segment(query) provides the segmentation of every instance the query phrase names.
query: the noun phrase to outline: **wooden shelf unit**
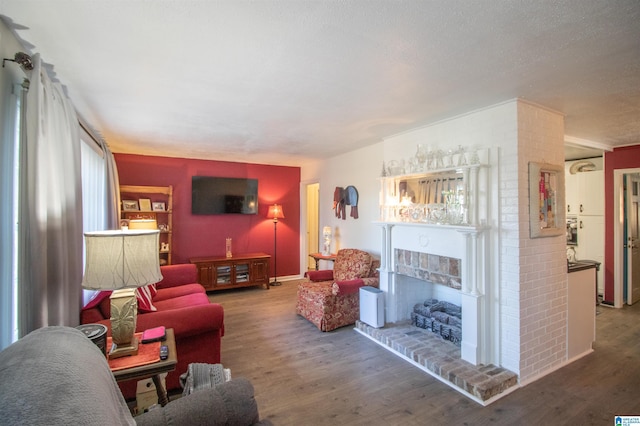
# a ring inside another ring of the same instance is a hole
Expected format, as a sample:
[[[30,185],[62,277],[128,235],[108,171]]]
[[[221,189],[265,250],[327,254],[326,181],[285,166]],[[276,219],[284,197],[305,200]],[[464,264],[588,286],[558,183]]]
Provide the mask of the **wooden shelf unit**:
[[[269,289],[269,273],[270,255],[262,253],[245,254],[235,255],[229,258],[222,256],[201,257],[189,259],[191,263],[197,265],[198,275],[198,282],[205,287],[206,291],[211,291],[242,287],[257,286],[263,285],[267,289]]]
[[[173,228],[172,223],[172,210],[173,186],[143,186],[121,185],[120,190],[121,200],[133,200],[138,201],[139,206],[139,199],[150,199],[152,204],[156,202],[160,202],[165,203],[165,211],[149,209],[151,210],[125,210],[121,207],[121,218],[130,220],[133,219],[152,219],[156,220],[160,233],[160,247],[158,248],[160,261],[160,265],[168,265],[172,264],[172,252],[173,248],[172,241]],[[167,245],[168,249],[162,250],[163,243]]]

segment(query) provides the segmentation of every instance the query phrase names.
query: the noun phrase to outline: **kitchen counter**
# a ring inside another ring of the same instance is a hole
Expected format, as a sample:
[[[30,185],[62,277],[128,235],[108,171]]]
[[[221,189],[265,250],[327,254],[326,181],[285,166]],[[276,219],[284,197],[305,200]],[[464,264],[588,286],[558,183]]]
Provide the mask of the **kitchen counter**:
[[[568,261],[567,264],[567,268],[569,273],[574,272],[585,270],[585,269],[596,268],[596,271],[599,270],[600,262],[589,260],[580,260],[578,261],[572,261],[574,262]]]
[[[597,273],[600,263],[592,261],[568,262],[568,282],[567,301],[568,305],[567,322],[567,356],[568,360],[576,359],[593,351],[592,346],[595,339],[595,324],[597,297]]]
[[[598,296],[598,273],[601,263],[597,261],[591,260],[578,260],[576,261],[567,261],[567,269],[568,273],[583,271],[588,269],[595,268],[595,293],[596,305],[600,304]]]

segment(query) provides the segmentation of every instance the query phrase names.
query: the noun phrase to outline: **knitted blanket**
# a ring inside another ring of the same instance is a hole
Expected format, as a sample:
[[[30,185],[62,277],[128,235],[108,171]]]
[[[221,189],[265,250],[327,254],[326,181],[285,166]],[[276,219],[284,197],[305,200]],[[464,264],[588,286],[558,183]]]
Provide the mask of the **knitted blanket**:
[[[226,382],[230,380],[230,370],[224,369],[222,364],[190,363],[187,372],[180,376],[180,382],[184,389],[183,392],[183,397],[201,389],[209,389]]]

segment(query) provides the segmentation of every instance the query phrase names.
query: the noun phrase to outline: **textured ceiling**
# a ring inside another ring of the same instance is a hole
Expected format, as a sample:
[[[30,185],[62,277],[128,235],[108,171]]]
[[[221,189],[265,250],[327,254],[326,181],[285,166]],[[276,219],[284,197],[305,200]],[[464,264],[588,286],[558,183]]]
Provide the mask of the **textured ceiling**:
[[[40,53],[64,85],[80,114],[105,137],[114,152],[122,152],[291,165],[299,165],[310,159],[328,157],[377,142],[390,135],[520,96],[566,114],[566,134],[603,147],[640,143],[640,1],[632,0],[519,1],[515,0],[300,1],[76,0],[0,0],[0,13],[22,28],[15,31],[27,44],[28,53]]]

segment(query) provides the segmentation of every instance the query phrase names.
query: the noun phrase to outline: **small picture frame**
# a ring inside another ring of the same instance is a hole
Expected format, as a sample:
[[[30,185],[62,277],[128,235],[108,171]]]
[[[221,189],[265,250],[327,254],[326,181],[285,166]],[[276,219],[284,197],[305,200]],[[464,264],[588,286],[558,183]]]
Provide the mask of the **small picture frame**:
[[[125,211],[139,211],[139,208],[138,201],[134,200],[122,200],[122,210]]]
[[[152,210],[155,211],[162,212],[166,210],[166,204],[163,202],[153,202],[152,205]]]
[[[139,206],[141,211],[151,211],[151,201],[152,200],[143,198],[144,199],[139,199]]]
[[[129,225],[129,219],[120,219],[120,225],[121,229],[128,229]]]

